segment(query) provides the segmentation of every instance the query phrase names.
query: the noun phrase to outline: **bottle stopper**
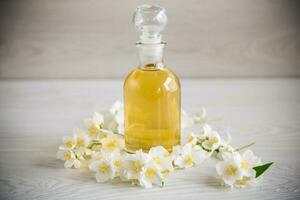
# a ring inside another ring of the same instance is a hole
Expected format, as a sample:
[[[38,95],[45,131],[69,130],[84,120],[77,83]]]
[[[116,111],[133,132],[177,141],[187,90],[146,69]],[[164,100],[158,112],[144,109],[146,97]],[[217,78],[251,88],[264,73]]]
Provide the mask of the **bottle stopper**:
[[[139,42],[143,44],[158,44],[162,42],[161,39],[162,38],[161,33],[164,29],[167,24],[167,17],[164,8],[157,5],[140,5],[142,6],[138,6],[134,14],[133,18],[133,22],[135,26],[135,27],[140,33],[140,40]]]

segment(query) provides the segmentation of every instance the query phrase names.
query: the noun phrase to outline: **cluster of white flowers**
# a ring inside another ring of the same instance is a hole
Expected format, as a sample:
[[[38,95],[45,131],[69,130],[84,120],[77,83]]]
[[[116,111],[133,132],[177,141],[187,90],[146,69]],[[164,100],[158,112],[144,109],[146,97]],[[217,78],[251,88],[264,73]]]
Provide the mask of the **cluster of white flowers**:
[[[75,129],[72,137],[68,137],[68,136],[63,137],[63,145],[59,146],[59,149],[57,153],[57,158],[62,159],[60,160],[65,160],[65,165],[64,163],[65,168],[71,168],[73,165],[76,169],[81,167],[81,161],[83,161],[85,155],[89,155],[91,152],[86,147],[89,145],[90,139],[87,134],[85,134],[82,130],[78,129]]]
[[[166,177],[176,169],[181,169],[191,167],[199,164],[213,156],[222,160],[216,164],[217,173],[222,179],[224,184],[230,186],[242,187],[252,184],[257,176],[256,169],[261,173],[266,170],[268,166],[263,169],[259,168],[261,163],[260,159],[255,156],[250,150],[246,150],[243,154],[238,153],[241,149],[235,149],[229,145],[231,138],[229,134],[226,141],[222,139],[217,131],[213,130],[211,126],[207,124],[210,121],[218,120],[218,118],[207,118],[205,108],[193,118],[188,116],[186,112],[182,111],[182,128],[192,127],[195,124],[201,124],[201,130],[197,133],[191,133],[182,141],[182,145],[174,146],[171,153],[161,146],[152,147],[147,154],[141,150],[131,153],[125,152],[125,145],[123,133],[124,125],[124,111],[122,102],[117,101],[110,110],[101,114],[95,112],[92,117],[84,120],[85,130],[75,129],[72,137],[63,137],[63,143],[56,154],[58,158],[65,161],[64,168],[80,168],[84,161],[88,163],[89,169],[95,173],[97,182],[105,182],[117,178],[123,181],[129,181],[133,184],[137,184],[145,188],[149,188],[153,185],[163,186]]]
[[[124,181],[130,181],[133,183],[139,183],[142,187],[148,188],[152,186],[152,184],[159,185],[163,185],[165,176],[170,173],[173,169],[172,161],[171,156],[167,150],[162,147],[155,147],[151,148],[147,154],[140,150],[132,154],[127,153],[124,149],[124,139],[117,135],[109,134],[107,136],[100,140],[102,147],[100,151],[96,151],[93,153],[89,167],[90,170],[96,172],[96,180],[99,182],[105,182],[109,180],[113,179],[117,177]]]
[[[256,172],[253,168],[261,164],[260,158],[256,157],[251,150],[246,150],[241,156],[241,154],[237,152],[229,153],[224,153],[223,156],[223,161],[217,163],[216,168],[218,175],[221,176],[223,181],[225,185],[227,185],[231,187],[235,186],[236,187],[244,187],[251,184],[255,182]]]
[[[101,114],[95,112],[91,118],[84,120],[85,130],[75,129],[72,137],[67,136],[63,138],[63,145],[59,146],[59,150],[57,153],[58,158],[65,161],[65,167],[70,168],[74,166],[76,168],[81,168],[81,162],[88,158],[97,151],[101,150],[104,151],[112,149],[123,148],[124,144],[123,138],[118,138],[116,135],[123,132],[123,105],[121,101],[116,101],[110,110]],[[106,137],[109,135],[111,137]]]
[[[193,133],[189,134],[187,138],[187,142],[195,147],[201,148],[203,152],[207,152],[204,154],[202,153],[202,158],[207,158],[212,155],[221,160],[221,161],[216,164],[216,169],[217,173],[222,179],[223,184],[230,187],[244,187],[248,185],[251,185],[255,182],[257,175],[255,168],[257,167],[265,170],[265,166],[261,166],[261,159],[255,156],[253,152],[248,149],[241,154],[239,151],[254,144],[247,145],[241,148],[235,149],[229,144],[231,140],[230,134],[227,134],[227,139],[226,141],[222,139],[217,131],[213,130],[211,126],[205,123],[198,134]]]

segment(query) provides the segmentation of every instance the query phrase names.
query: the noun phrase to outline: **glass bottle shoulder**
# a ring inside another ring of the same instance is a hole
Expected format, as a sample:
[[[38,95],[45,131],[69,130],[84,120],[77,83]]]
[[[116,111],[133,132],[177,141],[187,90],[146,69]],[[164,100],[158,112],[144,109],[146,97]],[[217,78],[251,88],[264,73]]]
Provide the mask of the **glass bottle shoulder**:
[[[178,92],[180,89],[180,82],[177,76],[171,70],[166,67],[161,68],[155,67],[139,67],[130,72],[126,79],[124,83],[124,87],[125,89],[140,90],[147,90],[149,93],[154,92],[160,92],[158,93],[165,92]]]

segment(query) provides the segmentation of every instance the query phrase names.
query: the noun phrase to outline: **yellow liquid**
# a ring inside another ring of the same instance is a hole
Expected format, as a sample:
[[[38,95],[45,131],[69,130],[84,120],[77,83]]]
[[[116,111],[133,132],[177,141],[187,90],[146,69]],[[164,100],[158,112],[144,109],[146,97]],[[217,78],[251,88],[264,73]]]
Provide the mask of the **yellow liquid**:
[[[163,146],[169,151],[171,151],[173,146],[180,144],[180,117],[181,103],[180,84],[178,79],[175,74],[166,68],[158,68],[153,65],[148,65],[144,67],[136,69],[130,73],[125,81],[124,86],[125,125],[125,137],[126,149],[132,152],[141,149],[147,152],[152,146]]]

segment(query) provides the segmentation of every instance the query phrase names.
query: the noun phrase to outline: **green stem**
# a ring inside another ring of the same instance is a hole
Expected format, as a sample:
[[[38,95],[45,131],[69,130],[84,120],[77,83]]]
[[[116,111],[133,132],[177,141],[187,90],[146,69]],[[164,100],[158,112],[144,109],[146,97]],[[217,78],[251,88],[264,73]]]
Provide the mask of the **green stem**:
[[[114,134],[124,137],[124,134],[122,134],[118,132],[114,132]]]
[[[72,149],[73,154],[74,154],[76,159],[79,160],[79,158],[75,151],[73,150]]]
[[[98,145],[102,143],[99,142],[93,142],[87,146],[86,148],[91,149],[92,149],[94,145]]]
[[[196,119],[198,118],[194,119],[194,123],[197,124],[203,124],[209,122],[220,121],[224,119],[222,116],[216,116],[212,117],[208,117],[203,119]]]
[[[241,147],[235,149],[236,153],[237,152],[250,147],[251,146],[252,146],[257,142],[252,142],[252,143],[245,145]]]
[[[213,117],[207,117],[207,121],[219,121],[224,119],[224,117],[222,116],[215,116]]]

